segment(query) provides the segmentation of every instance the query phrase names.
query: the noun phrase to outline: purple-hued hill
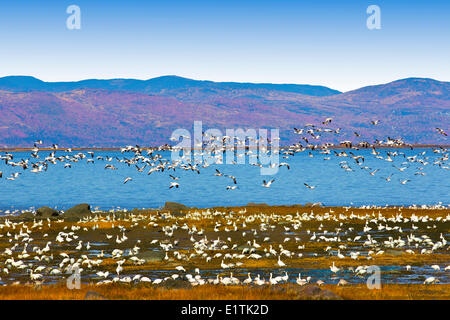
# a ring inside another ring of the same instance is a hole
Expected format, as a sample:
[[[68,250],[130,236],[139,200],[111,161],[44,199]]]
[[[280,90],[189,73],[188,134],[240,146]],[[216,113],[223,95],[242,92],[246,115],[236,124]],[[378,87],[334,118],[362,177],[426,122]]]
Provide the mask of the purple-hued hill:
[[[300,127],[307,123],[320,124],[327,117],[332,117],[331,128],[343,128],[338,138],[330,134],[328,140],[336,143],[343,140],[364,141],[372,142],[376,139],[402,138],[409,143],[432,144],[449,144],[449,139],[435,131],[436,126],[449,132],[450,114],[450,83],[430,79],[410,78],[342,93],[322,86],[237,83],[200,81],[172,76],[167,76],[146,80],[119,79],[111,80],[87,80],[76,82],[44,82],[32,77],[10,77],[0,78],[0,146],[30,146],[36,139],[42,139],[47,144],[56,143],[62,146],[96,147],[120,146],[130,144],[152,146],[167,143],[173,130],[179,128],[191,130],[194,120],[203,120],[203,129],[214,128],[279,128],[282,144],[297,142],[296,137],[292,132],[293,127]],[[370,120],[380,119],[380,125],[372,126]],[[356,138],[354,131],[360,133],[362,137]]]

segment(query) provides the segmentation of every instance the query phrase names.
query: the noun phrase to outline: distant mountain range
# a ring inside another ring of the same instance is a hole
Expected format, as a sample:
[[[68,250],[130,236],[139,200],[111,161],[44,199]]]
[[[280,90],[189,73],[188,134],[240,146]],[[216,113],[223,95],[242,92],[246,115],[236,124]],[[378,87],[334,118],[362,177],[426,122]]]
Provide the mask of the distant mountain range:
[[[296,93],[314,96],[326,96],[341,93],[338,91],[322,86],[290,84],[250,83],[226,82],[201,81],[175,76],[166,76],[158,77],[147,80],[125,79],[98,80],[96,79],[73,82],[45,82],[36,78],[28,76],[9,76],[0,78],[0,90],[16,92],[35,91],[60,92],[81,89],[93,89],[116,90],[130,91],[151,94],[171,94],[169,92],[186,90],[195,88],[204,90],[205,92],[219,90],[240,90],[244,89],[253,90],[263,89],[276,91]]]
[[[327,117],[333,117],[330,128],[342,128],[340,136],[322,134],[324,141],[337,142],[347,140],[372,142],[376,139],[401,138],[410,143],[449,144],[449,138],[439,134],[434,128],[439,127],[449,133],[450,113],[450,83],[421,78],[408,78],[381,85],[371,86],[343,93],[323,86],[200,81],[174,76],[166,76],[145,80],[123,79],[101,80],[86,80],[75,82],[46,82],[27,76],[0,77],[0,146],[29,146],[37,139],[43,139],[45,144],[57,143],[62,146],[86,147],[91,146],[103,147],[133,144],[152,146],[167,143],[173,130],[179,128],[191,130],[194,120],[202,120],[204,130],[211,128],[279,128],[282,144],[295,142],[299,139],[292,131],[292,127],[300,127],[307,123],[320,124]],[[380,125],[372,126],[370,120],[380,119]],[[356,138],[355,131],[362,136]]]

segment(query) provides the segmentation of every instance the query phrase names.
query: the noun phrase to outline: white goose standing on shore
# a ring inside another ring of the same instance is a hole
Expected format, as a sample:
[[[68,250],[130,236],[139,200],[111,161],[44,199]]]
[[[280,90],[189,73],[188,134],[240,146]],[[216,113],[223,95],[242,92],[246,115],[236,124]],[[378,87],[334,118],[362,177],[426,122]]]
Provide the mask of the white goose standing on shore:
[[[336,268],[334,261],[331,267],[330,265],[330,270],[334,273],[336,273],[340,270],[337,266]]]
[[[281,256],[280,257],[279,255],[277,264],[281,267],[287,266],[286,265],[283,261],[282,262],[280,258]]]

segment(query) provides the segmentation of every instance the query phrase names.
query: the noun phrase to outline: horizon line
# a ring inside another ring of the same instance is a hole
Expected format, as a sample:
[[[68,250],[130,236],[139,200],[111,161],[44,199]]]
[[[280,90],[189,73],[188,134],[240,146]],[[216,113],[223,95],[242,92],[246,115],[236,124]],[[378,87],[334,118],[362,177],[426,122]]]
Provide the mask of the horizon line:
[[[138,78],[127,77],[99,78],[85,78],[77,80],[44,80],[40,78],[33,75],[13,74],[15,75],[10,75],[0,76],[0,79],[16,77],[32,78],[41,81],[45,83],[74,83],[78,82],[95,80],[100,81],[123,80],[128,80],[147,81],[159,78],[170,77],[182,78],[187,80],[208,82],[219,83],[225,84],[225,83],[248,84],[258,84],[262,85],[266,84],[279,85],[286,85],[309,86],[321,87],[326,88],[343,93],[349,92],[368,87],[387,84],[399,81],[411,79],[417,79],[430,80],[439,82],[450,83],[450,81],[443,80],[439,80],[434,78],[428,77],[412,76],[404,78],[400,78],[386,82],[377,83],[365,85],[352,89],[343,91],[321,84],[300,83],[284,82],[270,82],[262,81],[264,82],[240,81],[230,81],[216,80],[200,79],[190,78],[186,76],[182,76],[174,74],[169,74],[161,75],[144,79]]]

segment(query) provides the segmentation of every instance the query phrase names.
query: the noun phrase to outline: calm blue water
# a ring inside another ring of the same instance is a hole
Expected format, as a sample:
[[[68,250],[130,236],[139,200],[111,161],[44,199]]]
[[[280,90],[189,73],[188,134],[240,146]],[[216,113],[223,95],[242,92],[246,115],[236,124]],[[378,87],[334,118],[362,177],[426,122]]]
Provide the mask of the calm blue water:
[[[163,206],[165,201],[174,201],[198,207],[244,205],[250,202],[265,203],[272,205],[304,204],[308,202],[320,202],[324,205],[334,206],[353,205],[434,205],[440,202],[444,205],[450,205],[450,171],[432,163],[443,154],[434,154],[431,149],[420,149],[410,150],[400,149],[409,157],[425,151],[425,155],[420,155],[416,159],[426,159],[427,165],[416,162],[409,162],[402,156],[395,157],[393,163],[374,158],[370,150],[352,151],[358,155],[363,155],[367,158],[363,165],[379,171],[372,177],[367,170],[361,169],[352,158],[320,154],[313,151],[314,157],[309,157],[307,152],[301,152],[288,159],[280,158],[280,162],[289,162],[291,170],[283,166],[275,176],[260,176],[260,168],[249,165],[231,165],[221,164],[199,169],[201,174],[176,168],[176,172],[157,172],[147,175],[148,167],[141,173],[134,167],[115,161],[110,162],[119,170],[104,170],[106,161],[96,160],[94,164],[88,164],[85,159],[77,163],[72,163],[72,168],[64,169],[64,163],[60,162],[56,165],[49,165],[48,171],[36,174],[18,167],[13,168],[5,165],[4,160],[0,164],[0,171],[3,171],[3,177],[0,181],[0,210],[25,209],[32,207],[48,206],[63,209],[85,202],[103,209],[120,208],[155,208]],[[231,178],[214,176],[216,168],[237,178],[239,189],[226,191],[226,185],[233,185]],[[132,154],[123,154],[119,152],[96,152],[95,156],[107,156],[132,158]],[[168,174],[179,177],[180,189],[168,189],[171,181]],[[15,162],[29,158],[29,152],[13,153]],[[345,160],[354,171],[348,173],[338,165]],[[267,180],[276,179],[270,188],[261,187],[263,179]],[[23,173],[15,181],[6,180],[14,171]],[[426,175],[414,175],[421,166]],[[317,186],[314,190],[307,189],[302,183]],[[381,177],[386,177],[393,173],[391,182],[387,182]],[[163,158],[170,159],[170,152],[162,152]],[[402,185],[398,180],[411,179],[406,185]],[[132,177],[133,181],[123,184],[125,177]],[[40,161],[50,152],[40,152]],[[399,167],[408,167],[403,173],[392,165]],[[381,155],[385,157],[388,150],[380,149]],[[57,156],[67,154],[58,151]],[[323,160],[328,156],[332,160]],[[443,166],[449,166],[448,161]]]

